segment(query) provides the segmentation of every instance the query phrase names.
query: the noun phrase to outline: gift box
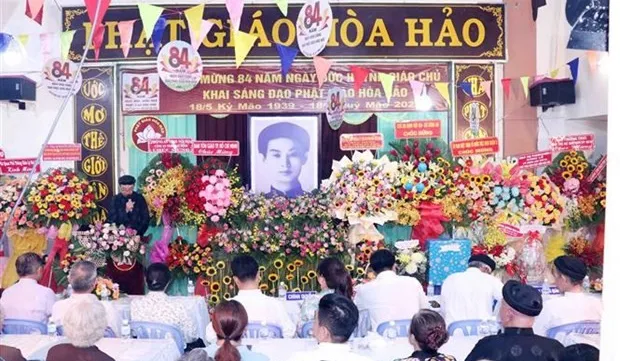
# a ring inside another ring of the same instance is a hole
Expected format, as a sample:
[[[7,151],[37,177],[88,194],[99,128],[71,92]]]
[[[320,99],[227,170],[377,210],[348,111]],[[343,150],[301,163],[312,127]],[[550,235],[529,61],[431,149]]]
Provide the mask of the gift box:
[[[427,246],[428,250],[429,268],[429,283],[431,282],[435,285],[441,285],[448,276],[454,273],[465,271],[468,265],[468,261],[471,255],[472,241],[465,239],[459,239],[457,240],[429,240]]]

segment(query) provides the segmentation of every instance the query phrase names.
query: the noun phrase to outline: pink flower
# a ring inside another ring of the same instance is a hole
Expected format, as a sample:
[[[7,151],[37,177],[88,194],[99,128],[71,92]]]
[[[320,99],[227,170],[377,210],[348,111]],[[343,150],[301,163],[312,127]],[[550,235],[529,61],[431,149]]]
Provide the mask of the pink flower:
[[[221,218],[217,215],[212,215],[214,216],[210,216],[212,217],[210,218],[213,223],[214,221],[214,223],[219,221],[220,219]]]
[[[215,175],[219,177],[221,177],[225,176],[225,172],[223,170],[219,169],[217,171],[216,169]]]
[[[216,184],[218,180],[217,177],[213,176],[210,176],[209,179],[209,183],[214,184]]]

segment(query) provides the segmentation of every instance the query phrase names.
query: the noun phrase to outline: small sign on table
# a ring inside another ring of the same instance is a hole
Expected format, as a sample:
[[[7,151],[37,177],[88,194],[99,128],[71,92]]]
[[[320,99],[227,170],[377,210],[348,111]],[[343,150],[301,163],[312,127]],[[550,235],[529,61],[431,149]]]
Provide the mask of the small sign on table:
[[[379,133],[358,133],[354,134],[340,134],[340,149],[344,151],[367,150],[375,150],[383,148],[384,142],[383,134]]]

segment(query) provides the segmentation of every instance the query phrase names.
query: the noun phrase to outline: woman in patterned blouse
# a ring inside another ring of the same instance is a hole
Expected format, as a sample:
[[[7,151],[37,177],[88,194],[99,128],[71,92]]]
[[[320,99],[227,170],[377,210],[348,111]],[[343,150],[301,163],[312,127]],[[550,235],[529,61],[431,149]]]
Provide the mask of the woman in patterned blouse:
[[[320,299],[327,294],[337,293],[351,299],[353,294],[353,283],[350,275],[342,261],[334,257],[330,257],[322,260],[319,264],[317,270],[318,278],[318,282],[321,288],[321,292],[315,295],[310,296],[305,299],[302,305],[301,312],[301,324],[314,320],[315,314],[317,310]]]
[[[446,329],[446,325],[444,320],[440,314],[434,311],[426,309],[422,309],[413,317],[411,322],[409,340],[415,350],[409,358],[401,359],[401,361],[457,361],[454,357],[439,353],[438,349],[446,343],[449,337]]]

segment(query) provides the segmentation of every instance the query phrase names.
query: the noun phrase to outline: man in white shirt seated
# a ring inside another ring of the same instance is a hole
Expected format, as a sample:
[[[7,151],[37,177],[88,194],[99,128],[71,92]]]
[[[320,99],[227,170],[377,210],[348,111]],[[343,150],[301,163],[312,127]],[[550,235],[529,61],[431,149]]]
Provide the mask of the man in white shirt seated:
[[[62,325],[62,321],[65,314],[72,309],[73,305],[82,300],[86,300],[94,302],[99,302],[96,296],[92,293],[96,286],[97,274],[96,265],[89,261],[78,261],[72,266],[68,276],[73,292],[69,298],[56,302],[52,309],[52,314],[50,318],[56,325]],[[120,333],[121,322],[116,311],[108,301],[102,304],[106,311],[107,325],[118,337]]]
[[[372,254],[370,258],[370,266],[377,276],[374,280],[356,288],[355,302],[359,310],[368,310],[371,320],[372,329],[375,330],[381,323],[399,320],[409,320],[421,309],[430,307],[422,286],[416,278],[405,276],[400,276],[395,273],[395,257],[389,250],[381,249]]]
[[[16,283],[5,290],[0,299],[0,304],[4,309],[6,319],[16,319],[33,321],[47,323],[48,319],[52,312],[52,308],[56,300],[54,292],[50,288],[37,284],[42,275],[43,267],[43,261],[41,257],[35,253],[29,252],[23,254],[16,259],[16,270],[20,280]]]
[[[237,301],[243,305],[248,315],[248,323],[265,323],[280,327],[284,338],[290,338],[294,337],[296,329],[295,325],[288,315],[284,304],[278,299],[264,295],[259,288],[260,281],[259,266],[256,260],[252,257],[248,255],[241,255],[234,258],[231,263],[231,268],[233,275],[233,279],[239,290],[238,294],[232,299]],[[214,330],[210,323],[207,327],[207,339],[210,343],[215,342],[217,338]]]
[[[370,361],[371,359],[351,352],[351,348],[347,342],[356,328],[358,323],[359,313],[357,308],[353,302],[344,296],[337,294],[328,294],[321,298],[318,309],[313,324],[313,333],[315,338],[319,344],[315,350],[299,352],[293,355],[290,361]]]
[[[584,262],[579,258],[570,256],[560,256],[554,260],[554,265],[552,270],[557,288],[565,295],[546,299],[543,310],[536,320],[534,327],[535,334],[546,336],[547,332],[552,328],[563,325],[585,321],[596,321],[600,322],[602,314],[602,303],[600,299],[585,293],[582,284],[587,272],[587,268]],[[600,341],[600,335],[596,334],[589,335],[571,334],[565,339],[558,340],[565,344],[582,343],[589,344],[598,348]]]
[[[469,265],[466,271],[453,274],[447,277],[442,286],[440,301],[444,318],[448,327],[452,322],[467,320],[487,320],[496,318],[494,311],[494,304],[502,301],[502,293],[503,283],[497,278],[490,274],[496,269],[496,263],[487,255],[472,255],[469,260]]]

